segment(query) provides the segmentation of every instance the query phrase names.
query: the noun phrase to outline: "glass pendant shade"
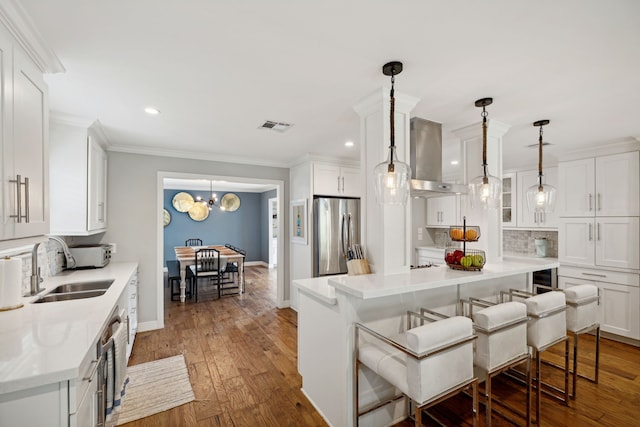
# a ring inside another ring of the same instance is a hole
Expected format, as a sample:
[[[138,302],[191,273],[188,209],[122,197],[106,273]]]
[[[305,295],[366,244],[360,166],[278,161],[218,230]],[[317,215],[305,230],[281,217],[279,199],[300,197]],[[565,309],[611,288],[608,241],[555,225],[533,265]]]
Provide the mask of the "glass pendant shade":
[[[542,167],[543,162],[542,158],[543,152],[543,126],[549,124],[550,120],[540,120],[533,123],[533,126],[539,127],[539,141],[538,148],[539,152],[538,173],[538,182],[534,185],[528,188],[526,193],[528,208],[529,212],[536,213],[534,212],[553,213],[556,201],[556,188],[550,185],[543,184],[542,180],[543,176]]]
[[[491,175],[475,177],[469,184],[469,194],[472,208],[496,209],[501,206],[501,198],[502,184],[500,179]]]
[[[543,185],[535,184],[527,189],[526,197],[527,197],[528,208],[530,212],[536,212],[553,213],[555,208],[556,198],[556,188],[550,185]]]
[[[379,204],[402,205],[407,204],[409,193],[409,182],[411,174],[410,166],[405,163],[398,161],[395,152],[395,147],[390,147],[389,155],[386,161],[377,165],[374,169],[376,199]]]

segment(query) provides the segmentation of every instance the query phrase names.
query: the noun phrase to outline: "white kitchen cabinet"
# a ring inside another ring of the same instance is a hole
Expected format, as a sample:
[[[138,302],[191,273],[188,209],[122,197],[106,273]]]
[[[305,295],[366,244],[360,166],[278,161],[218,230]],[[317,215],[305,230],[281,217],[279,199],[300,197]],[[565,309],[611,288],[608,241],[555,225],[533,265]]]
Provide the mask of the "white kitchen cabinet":
[[[458,214],[459,210],[458,205],[459,207],[458,197],[455,195],[448,195],[450,196],[432,197],[427,199],[427,227],[447,227],[459,224]]]
[[[331,196],[352,197],[361,197],[360,180],[360,170],[357,168],[347,167],[335,165],[314,163],[313,166],[313,195]]]
[[[591,267],[597,266],[630,269],[640,269],[640,247],[638,243],[638,237],[640,233],[639,217],[599,217],[597,218],[561,218],[559,228],[559,245],[558,256],[561,264]]]
[[[527,201],[527,191],[529,187],[538,184],[538,170],[517,172],[517,227],[522,228],[558,228],[558,209],[551,213],[537,212],[530,212]],[[543,184],[548,184],[558,188],[558,167],[543,169]]]
[[[43,235],[49,233],[48,164],[48,91],[41,72],[4,28],[0,25],[1,96],[0,105],[2,117],[2,131],[0,145],[2,153],[1,165],[2,171],[1,194],[2,202],[0,234],[0,240],[4,240]]]
[[[612,155],[559,163],[559,186],[558,209],[562,217],[617,216],[640,216],[640,188],[639,183],[640,169],[639,164],[640,156],[639,152],[630,152]]]
[[[593,269],[587,269],[561,266],[558,273],[559,277],[559,287],[563,289],[584,284],[593,284],[599,288],[600,301],[598,307],[598,320],[603,331],[634,339],[640,339],[640,275],[633,273],[615,272]]]
[[[515,227],[517,224],[517,215],[518,211],[517,204],[517,180],[516,173],[504,173],[502,181],[502,225],[505,227]]]
[[[58,235],[90,235],[107,231],[107,154],[102,146],[103,140],[98,124],[76,123],[66,120],[54,120],[51,124],[50,169],[51,181],[50,197],[51,201],[51,233]]]

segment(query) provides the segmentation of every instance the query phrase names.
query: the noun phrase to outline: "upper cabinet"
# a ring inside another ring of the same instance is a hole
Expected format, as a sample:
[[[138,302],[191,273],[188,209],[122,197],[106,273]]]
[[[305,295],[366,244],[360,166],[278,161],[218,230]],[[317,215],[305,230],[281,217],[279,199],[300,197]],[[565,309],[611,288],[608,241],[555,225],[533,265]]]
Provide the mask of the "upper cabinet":
[[[427,199],[427,227],[447,227],[459,224],[458,218],[459,216],[459,198],[455,195],[447,195],[449,196],[431,197]]]
[[[560,191],[558,201],[558,209],[562,217],[626,216],[640,216],[639,189],[639,152],[634,152],[612,155],[560,163],[559,173]]]
[[[313,163],[313,195],[348,197],[361,197],[360,184],[360,170],[357,168],[327,164]]]
[[[86,123],[74,123],[67,120],[53,120],[51,124],[51,145],[50,150],[51,174],[51,233],[58,235],[89,235],[107,231],[107,154],[103,147],[104,141],[97,123],[90,126]]]
[[[46,85],[43,80],[42,72],[29,58],[20,46],[6,30],[4,26],[0,25],[0,84],[2,88],[0,104],[2,121],[2,132],[0,137],[2,180],[0,189],[2,204],[0,212],[0,240],[5,240],[43,235],[49,233],[48,166],[48,94]]]
[[[553,213],[535,212],[531,212],[528,207],[527,198],[527,189],[532,186],[538,184],[538,170],[517,172],[517,203],[518,207],[517,216],[517,226],[521,228],[526,228],[530,229],[539,228],[557,228],[558,224],[558,211],[557,206]],[[548,184],[558,188],[558,167],[551,167],[543,170],[543,184]]]
[[[516,173],[504,173],[502,181],[502,225],[506,227],[515,227],[517,223],[517,211],[518,213],[516,196],[517,192],[516,189],[517,182],[516,177]]]

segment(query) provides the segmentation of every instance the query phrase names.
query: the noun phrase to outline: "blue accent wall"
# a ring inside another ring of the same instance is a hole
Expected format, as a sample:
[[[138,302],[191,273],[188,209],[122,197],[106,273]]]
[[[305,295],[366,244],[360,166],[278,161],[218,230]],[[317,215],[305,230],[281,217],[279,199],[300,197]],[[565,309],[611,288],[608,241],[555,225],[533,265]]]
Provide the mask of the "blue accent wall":
[[[273,192],[255,193],[234,192],[239,196],[241,203],[239,209],[233,212],[224,212],[215,207],[210,213],[207,219],[199,222],[191,219],[187,213],[178,212],[172,205],[172,200],[175,194],[184,191],[195,197],[201,192],[189,190],[164,190],[163,206],[171,215],[171,223],[164,228],[164,266],[167,260],[175,260],[174,246],[183,246],[187,238],[201,238],[204,245],[229,243],[247,251],[246,261],[263,261],[268,263],[268,246],[265,258],[263,258],[263,242],[267,237],[266,219],[268,203],[268,197],[262,196]],[[215,191],[219,200],[227,191]],[[275,191],[271,197],[275,197]],[[208,196],[203,193],[203,197]]]

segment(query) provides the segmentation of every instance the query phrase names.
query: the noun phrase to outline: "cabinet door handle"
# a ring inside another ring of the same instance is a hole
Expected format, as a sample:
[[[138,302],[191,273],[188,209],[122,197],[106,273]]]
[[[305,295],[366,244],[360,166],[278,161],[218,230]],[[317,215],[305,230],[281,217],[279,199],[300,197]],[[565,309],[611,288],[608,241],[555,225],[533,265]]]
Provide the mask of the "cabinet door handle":
[[[82,380],[84,381],[88,381],[89,383],[93,381],[93,378],[97,370],[100,365],[101,358],[94,360],[90,363],[95,363],[95,365],[91,372],[87,377],[83,377]]]
[[[592,224],[589,224],[589,241],[592,241],[593,240],[592,233],[592,226],[593,228]]]
[[[600,240],[600,223],[597,223],[596,228],[596,238],[599,242]]]
[[[582,275],[589,276],[604,278],[608,277],[606,275],[590,273],[584,273],[583,271]]]
[[[17,174],[15,180],[9,180],[10,183],[16,183],[16,204],[17,202],[16,211],[16,215],[10,215],[11,218],[16,218],[16,223],[21,223],[23,218],[27,218],[22,215],[22,182],[21,175]]]
[[[546,214],[545,212],[541,212],[540,214],[541,218],[541,223],[545,223],[546,221]]]
[[[597,193],[597,210],[600,211],[601,209],[601,194],[599,193]]]
[[[340,176],[338,176],[337,179],[337,191],[340,192]]]
[[[99,209],[99,213],[98,220],[99,222],[103,222],[104,220],[104,202],[98,204]]]
[[[594,210],[592,208],[592,195],[590,192],[588,196],[588,201],[589,211],[590,211]]]
[[[346,191],[345,190],[344,181],[344,175],[341,179],[342,183],[342,192]]]

